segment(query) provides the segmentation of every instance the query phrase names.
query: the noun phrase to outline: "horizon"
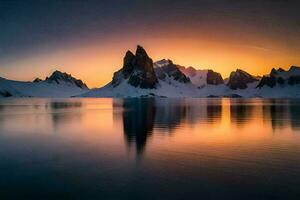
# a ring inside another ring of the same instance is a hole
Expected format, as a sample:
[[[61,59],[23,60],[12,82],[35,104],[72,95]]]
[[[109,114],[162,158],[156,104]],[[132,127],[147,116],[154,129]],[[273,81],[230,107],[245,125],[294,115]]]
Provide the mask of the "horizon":
[[[114,72],[121,68],[125,53],[128,49],[133,50],[136,44],[141,44],[153,60],[170,59],[175,63],[186,67],[191,66],[197,69],[211,69],[222,74],[224,78],[237,68],[243,69],[254,76],[268,74],[273,67],[287,69],[293,65],[300,66],[300,28],[299,23],[300,15],[297,11],[300,7],[300,3],[294,0],[286,1],[255,1],[216,0],[210,1],[206,0],[196,1],[191,0],[185,2],[164,0],[160,1],[156,0],[151,3],[132,0],[125,3],[118,1],[76,1],[72,2],[64,1],[38,1],[32,0],[26,1],[0,2],[0,27],[5,27],[0,34],[0,64],[1,76],[15,80],[32,80],[36,77],[47,77],[54,69],[66,72],[85,81],[89,87],[101,87],[110,81]]]
[[[66,73],[73,76],[74,78],[82,80],[90,89],[102,87],[111,82],[113,75],[113,74],[115,71],[111,73],[111,79],[107,82],[102,85],[98,86],[90,86],[87,81],[83,79],[80,77],[76,76],[68,71],[63,70],[63,68],[59,67],[56,69],[54,68],[53,70],[41,77],[37,76],[35,76],[30,80],[14,80],[17,81],[33,81],[37,78],[44,80],[46,80],[46,78],[50,76],[56,71],[63,72],[61,73]],[[175,64],[187,68],[191,67],[195,69],[196,70],[209,70],[212,68],[197,68],[193,66],[186,66],[182,65],[179,63],[174,63],[175,62],[171,59],[169,58],[164,58],[157,60],[153,60],[153,63],[163,60],[170,60]],[[282,68],[280,69],[288,70],[292,67],[294,66],[298,67],[297,65],[293,65],[292,63],[292,65],[284,67],[274,67],[270,69],[270,71],[264,74],[250,74],[255,77],[261,77],[270,73],[272,69],[277,69],[275,70]],[[212,69],[213,70],[216,72],[220,73],[221,75],[224,80],[228,78],[229,78],[231,72],[233,72],[239,69],[250,73],[242,68],[238,67],[237,68],[230,72],[229,72],[228,76],[225,76],[221,73]],[[124,52],[129,51],[135,53],[135,51],[129,50],[129,49]],[[147,49],[145,49],[150,58],[152,58],[151,57],[148,52]],[[7,77],[1,77],[7,79],[12,80]],[[122,64],[121,64],[119,69],[123,68],[122,67]],[[141,45],[137,45],[135,46],[140,46],[144,47]],[[117,68],[116,72],[118,70]]]

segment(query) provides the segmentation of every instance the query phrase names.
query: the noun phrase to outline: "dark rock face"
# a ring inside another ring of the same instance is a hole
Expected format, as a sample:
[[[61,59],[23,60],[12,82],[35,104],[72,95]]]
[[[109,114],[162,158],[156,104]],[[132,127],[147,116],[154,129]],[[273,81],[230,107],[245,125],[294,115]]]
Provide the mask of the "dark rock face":
[[[292,76],[288,78],[288,84],[291,85],[300,84],[300,76]]]
[[[158,78],[162,80],[164,80],[167,76],[172,78],[177,81],[183,83],[190,83],[190,79],[179,70],[179,66],[178,66],[175,64],[170,60],[168,60],[168,62],[169,64],[164,66],[155,68],[155,72]]]
[[[35,78],[33,82],[36,83],[41,82],[43,80],[39,78]]]
[[[121,83],[123,79],[128,79],[128,83],[135,87],[145,88],[155,88],[158,81],[155,72],[154,73],[153,63],[152,59],[147,55],[146,51],[142,47],[138,45],[136,51],[136,52],[135,56],[132,52],[128,51],[127,52],[125,56],[123,61],[124,61],[122,69],[114,73],[113,79],[112,82],[113,86],[115,87]]]
[[[212,70],[208,70],[207,75],[207,76],[206,80],[207,84],[214,85],[224,84],[224,81],[220,73],[215,72]]]
[[[4,91],[0,91],[0,96],[5,97],[9,97],[13,96],[11,93],[5,90]]]
[[[274,67],[271,71],[269,75],[263,77],[257,86],[258,88],[262,88],[263,86],[267,86],[272,88],[276,86],[277,84],[282,85],[284,85],[286,82],[289,86],[290,85],[300,84],[300,68],[296,66],[291,66],[289,70],[287,71],[281,68],[280,67],[277,71]]]
[[[191,76],[195,76],[197,72],[198,71],[194,68],[190,66],[191,67],[189,67],[186,69],[187,73]]]
[[[69,74],[61,72],[56,70],[56,71],[53,72],[51,76],[46,78],[46,81],[49,83],[55,83],[60,84],[61,82],[65,82],[73,84],[80,88],[84,89],[88,89],[87,85],[86,84],[81,81],[83,80],[77,79],[73,77]]]
[[[242,70],[238,69],[234,72],[231,72],[228,83],[227,85],[232,89],[234,90],[239,89],[246,89],[248,83],[252,83],[256,81],[257,81],[257,79],[253,77],[253,76],[246,72]]]
[[[272,88],[276,85],[276,78],[273,76],[263,76],[258,85],[257,84],[257,88],[260,88],[264,86],[265,85],[266,85]]]

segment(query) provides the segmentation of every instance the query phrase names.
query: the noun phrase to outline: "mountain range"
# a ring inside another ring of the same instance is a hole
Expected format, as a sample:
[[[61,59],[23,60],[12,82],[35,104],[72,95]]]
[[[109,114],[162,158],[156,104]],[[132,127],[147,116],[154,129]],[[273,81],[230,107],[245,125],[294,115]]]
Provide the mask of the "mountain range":
[[[154,62],[149,56],[143,47],[138,45],[135,54],[128,50],[124,56],[122,68],[114,73],[111,81],[103,87],[96,89],[89,89],[85,83],[69,74],[58,71],[53,72],[51,76],[43,80],[38,78],[31,82],[14,81],[0,78],[0,96],[5,97],[98,97],[152,97],[156,96],[161,97],[254,97],[279,98],[300,98],[300,67],[291,66],[289,70],[279,69],[272,69],[270,73],[261,77],[254,76],[240,69],[232,72],[228,78],[224,79],[221,74],[210,69],[196,69],[192,67],[185,67],[174,63],[168,59],[164,59]]]
[[[90,90],[87,85],[80,80],[73,77],[72,75],[58,71],[54,71],[51,76],[45,78],[45,80],[38,78],[31,82],[27,82],[8,80],[0,77],[0,97],[69,97],[81,94]]]

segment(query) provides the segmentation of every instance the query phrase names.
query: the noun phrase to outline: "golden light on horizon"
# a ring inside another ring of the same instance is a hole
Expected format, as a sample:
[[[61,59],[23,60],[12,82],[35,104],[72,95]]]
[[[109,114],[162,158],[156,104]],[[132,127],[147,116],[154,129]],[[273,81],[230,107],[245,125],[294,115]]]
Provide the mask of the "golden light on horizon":
[[[36,77],[44,78],[49,75],[56,69],[70,73],[77,78],[81,79],[85,82],[92,88],[102,86],[111,81],[114,72],[121,68],[125,52],[129,49],[134,52],[137,44],[142,45],[146,50],[149,56],[155,61],[165,58],[173,60],[174,63],[188,67],[192,66],[197,69],[211,69],[222,74],[223,78],[229,77],[230,73],[238,68],[242,69],[254,75],[263,75],[269,73],[273,67],[287,69],[292,65],[300,65],[300,56],[296,56],[296,53],[292,54],[290,49],[280,49],[277,45],[271,48],[237,44],[233,41],[210,40],[203,37],[195,38],[196,37],[186,38],[171,37],[149,38],[135,38],[125,42],[120,40],[112,42],[93,41],[83,45],[77,45],[75,44],[61,48],[59,51],[55,50],[51,50],[37,55],[29,55],[25,56],[19,60],[13,60],[6,65],[16,68],[21,73],[14,73],[8,68],[3,69],[3,75],[5,78],[21,80],[32,80]]]

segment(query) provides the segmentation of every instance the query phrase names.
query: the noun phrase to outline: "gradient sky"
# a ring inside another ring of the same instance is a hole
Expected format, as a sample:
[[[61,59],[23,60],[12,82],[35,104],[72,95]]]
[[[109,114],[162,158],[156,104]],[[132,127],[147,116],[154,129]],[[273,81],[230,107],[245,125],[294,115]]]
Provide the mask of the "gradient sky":
[[[64,71],[84,80],[91,87],[99,87],[110,81],[113,73],[121,67],[124,54],[129,49],[134,51],[137,44],[142,45],[154,60],[169,58],[178,64],[203,69],[209,68],[219,72],[225,77],[238,67],[256,75],[261,75],[269,72],[272,67],[282,67],[286,69],[291,65],[300,65],[300,1],[296,0],[165,0],[94,0],[63,0],[40,0],[36,1],[26,0],[0,0],[0,76],[10,79],[23,80],[31,80],[36,77],[44,78],[56,69]]]

